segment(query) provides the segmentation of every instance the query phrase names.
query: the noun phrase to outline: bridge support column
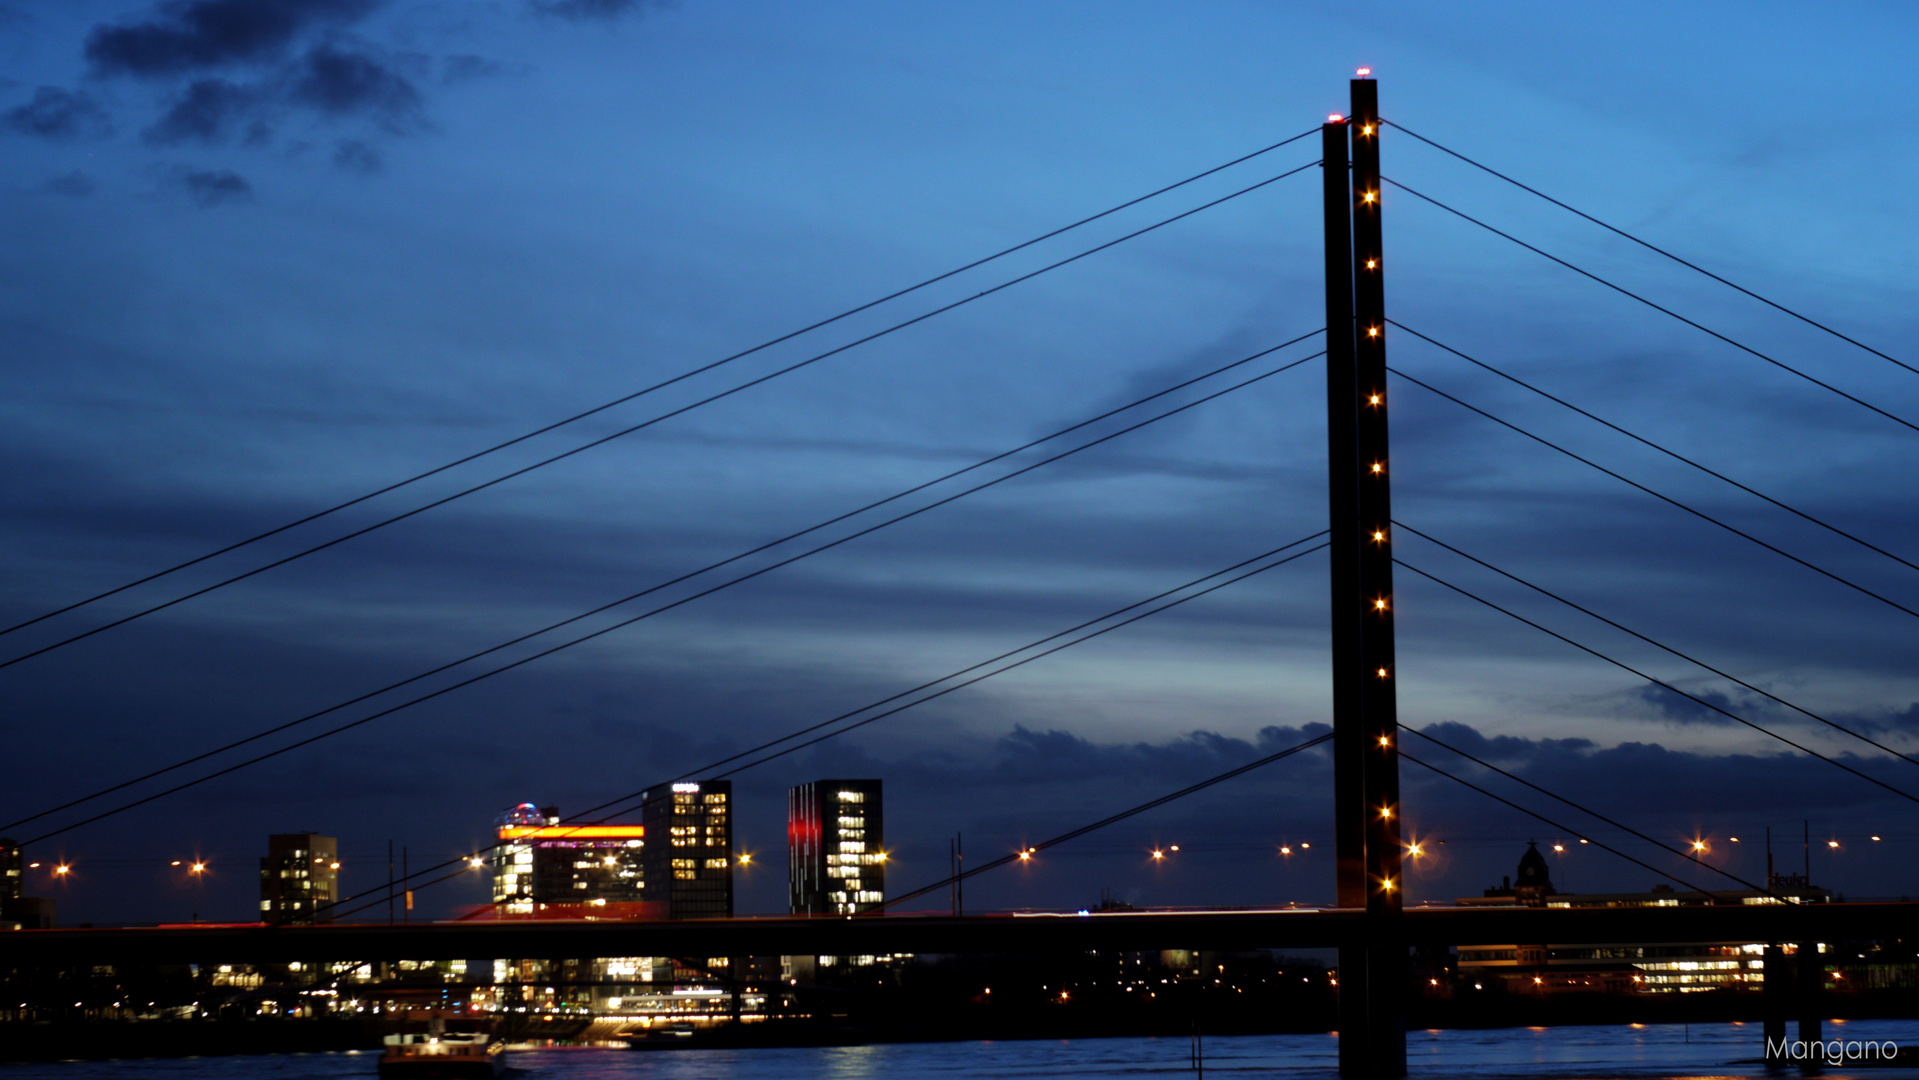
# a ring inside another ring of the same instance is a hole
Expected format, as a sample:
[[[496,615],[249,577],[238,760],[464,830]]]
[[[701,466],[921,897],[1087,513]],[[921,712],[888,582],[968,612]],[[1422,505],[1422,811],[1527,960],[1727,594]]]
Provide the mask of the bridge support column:
[[[1340,1067],[1344,1076],[1397,1078],[1405,1074],[1404,1003],[1407,959],[1398,928],[1402,897],[1391,546],[1390,470],[1384,347],[1385,329],[1376,82],[1364,77],[1352,81],[1352,115],[1324,128],[1329,474],[1333,664],[1334,790],[1338,904],[1367,911],[1363,941],[1340,949]]]
[[[1787,1019],[1793,995],[1792,974],[1779,943],[1768,943],[1763,954],[1762,1012],[1763,1018],[1764,1057],[1768,1063],[1780,1063],[1787,1059],[1774,1052],[1786,1042]]]
[[[1822,1041],[1822,1008],[1821,1001],[1825,980],[1824,962],[1817,943],[1799,942],[1797,948],[1795,1007],[1798,1016],[1797,1039],[1810,1044]]]

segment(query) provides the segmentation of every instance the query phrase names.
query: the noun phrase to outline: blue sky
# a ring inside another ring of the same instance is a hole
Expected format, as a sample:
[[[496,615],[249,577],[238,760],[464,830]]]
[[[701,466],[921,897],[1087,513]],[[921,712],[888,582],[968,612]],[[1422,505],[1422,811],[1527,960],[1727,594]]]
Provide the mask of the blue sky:
[[[1613,5],[1573,14],[1532,5],[1378,3],[1351,17],[1281,4],[659,4],[613,0],[0,1],[0,357],[10,381],[0,426],[0,617],[8,626],[747,348],[1314,127],[1345,104],[1353,67],[1374,67],[1386,116],[1913,364],[1918,197],[1906,6]],[[1323,320],[1315,169],[1101,253],[396,526],[1,671],[11,766],[0,819],[12,820],[629,594],[1316,329]],[[66,918],[246,917],[265,832],[312,829],[341,836],[354,892],[382,880],[388,838],[433,861],[481,843],[492,815],[517,801],[592,806],[1206,574],[1323,527],[1323,385],[1312,362],[1095,449],[481,685],[36,846],[33,857],[73,859]],[[898,885],[939,877],[954,832],[975,852],[1008,851],[1279,748],[1327,716],[1324,555],[1316,555],[737,778],[743,847],[777,852],[785,786],[825,775],[884,777]],[[1394,384],[1395,508],[1401,520],[1793,702],[1914,753],[1913,617],[1738,539],[1404,382]],[[1389,188],[1388,311],[1396,320],[1910,560],[1916,434]],[[1909,893],[1919,808],[1402,571],[1398,590],[1403,722],[1490,740],[1502,763],[1662,837],[1812,830],[1847,841],[1814,876],[1858,896]],[[1310,755],[1048,856],[1046,867],[968,886],[981,905],[1083,905],[1105,886],[1145,904],[1327,899],[1331,866],[1276,856],[1278,843],[1327,836],[1325,759]],[[9,658],[833,348],[1314,160],[1311,138],[1030,249],[257,547],[1,639]],[[1919,377],[1757,304],[1390,131],[1386,174],[1903,418],[1919,420]],[[1919,573],[1763,504],[1400,333],[1392,365],[1908,607],[1919,608]],[[1908,766],[1405,536],[1402,558],[1909,791]],[[1451,852],[1414,874],[1411,896],[1444,900],[1491,884],[1548,828],[1406,766],[1409,820]],[[1578,852],[1574,886],[1645,888],[1645,871]],[[217,875],[197,889],[166,879],[168,861],[209,854]],[[740,910],[779,910],[784,883],[756,870]],[[1185,866],[1148,870],[1144,849],[1184,839]],[[477,901],[471,885],[439,888],[433,906]]]

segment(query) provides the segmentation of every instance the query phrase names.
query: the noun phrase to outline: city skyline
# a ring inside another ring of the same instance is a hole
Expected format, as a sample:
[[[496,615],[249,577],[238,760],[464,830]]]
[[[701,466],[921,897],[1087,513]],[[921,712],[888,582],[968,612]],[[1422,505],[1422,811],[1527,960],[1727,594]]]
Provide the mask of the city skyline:
[[[1753,19],[1730,7],[1581,16],[1388,4],[1361,22],[1250,3],[1111,20],[1084,6],[871,12],[569,4],[287,3],[283,37],[194,39],[162,5],[93,0],[75,5],[0,3],[0,214],[15,242],[0,324],[16,379],[0,454],[10,485],[0,623],[7,626],[709,362],[1301,132],[1340,111],[1354,66],[1374,67],[1386,116],[1910,362],[1914,192],[1901,58],[1914,17],[1870,4]],[[787,533],[1319,327],[1317,172],[1308,171],[954,312],[405,523],[0,671],[14,771],[0,824],[367,691]],[[1312,362],[1142,432],[521,670],[28,850],[74,871],[58,889],[62,921],[164,918],[251,906],[259,835],[308,826],[342,839],[342,888],[362,893],[387,840],[446,859],[491,842],[483,823],[525,791],[570,808],[638,791],[1313,532],[1325,518],[1319,377]],[[943,878],[949,837],[996,856],[1300,741],[1326,721],[1324,561],[1310,558],[735,779],[741,846],[777,852],[785,789],[819,775],[887,778],[896,891]],[[1395,384],[1396,495],[1405,522],[1910,753],[1919,709],[1904,615],[1724,536],[1405,384]],[[1911,434],[1389,189],[1385,220],[1391,317],[1912,559]],[[1913,892],[1909,877],[1853,849],[1919,843],[1912,806],[1403,573],[1398,605],[1402,719],[1670,840],[1715,836],[1724,858],[1750,869],[1749,833],[1813,822],[1821,883],[1855,896]],[[1331,899],[1326,759],[1315,752],[967,886],[969,907],[1084,906],[1105,886],[1149,904]],[[1806,330],[1389,130],[1385,173],[1910,418],[1919,415],[1916,377]],[[1603,433],[1399,333],[1389,363],[1914,606],[1912,573]],[[582,425],[594,437],[828,349],[1315,159],[1312,140]],[[1495,881],[1508,843],[1549,829],[1406,767],[1408,823],[1447,841],[1409,886],[1447,900]],[[1422,543],[1401,556],[1827,752],[1858,752],[1803,719],[1536,599]],[[249,554],[2,638],[1,660],[260,562]],[[259,549],[275,557],[577,444],[554,435],[511,461]],[[783,910],[777,858],[738,883],[741,912]],[[1578,852],[1572,876],[1647,886],[1645,871]],[[446,885],[427,913],[485,902],[484,885]],[[1909,790],[1901,761],[1845,760]],[[175,882],[172,860],[203,857],[210,873]],[[1468,27],[1496,15],[1510,32],[1492,44]],[[1181,866],[1153,866],[1145,851],[1175,842]]]

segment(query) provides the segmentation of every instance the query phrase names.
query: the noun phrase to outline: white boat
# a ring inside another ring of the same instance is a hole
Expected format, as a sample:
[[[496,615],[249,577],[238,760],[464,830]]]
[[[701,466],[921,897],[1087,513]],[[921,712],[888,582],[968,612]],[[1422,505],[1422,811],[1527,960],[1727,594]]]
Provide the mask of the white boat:
[[[446,1015],[433,1013],[428,1015],[425,1031],[405,1031],[384,1036],[378,1071],[381,1080],[414,1080],[419,1077],[440,1080],[490,1080],[505,1074],[505,1043],[495,1038],[487,1021],[461,1017],[454,1021],[457,1026],[468,1030],[448,1030]]]

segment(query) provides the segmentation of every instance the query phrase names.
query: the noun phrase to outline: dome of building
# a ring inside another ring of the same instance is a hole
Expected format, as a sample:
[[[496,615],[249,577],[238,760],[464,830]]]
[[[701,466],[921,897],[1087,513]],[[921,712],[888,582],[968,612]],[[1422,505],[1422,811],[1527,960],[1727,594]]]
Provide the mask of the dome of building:
[[[1534,889],[1543,894],[1550,894],[1555,891],[1550,880],[1549,869],[1545,858],[1538,850],[1535,842],[1529,842],[1529,849],[1520,859],[1515,885],[1516,889]]]

